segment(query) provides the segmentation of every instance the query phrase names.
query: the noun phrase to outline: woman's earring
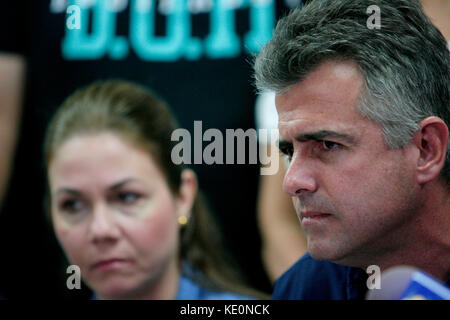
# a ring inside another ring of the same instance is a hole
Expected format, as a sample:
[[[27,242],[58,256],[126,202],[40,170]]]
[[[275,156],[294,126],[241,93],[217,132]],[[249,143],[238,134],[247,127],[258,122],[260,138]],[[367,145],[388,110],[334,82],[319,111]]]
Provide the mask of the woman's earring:
[[[188,220],[186,216],[181,216],[177,218],[177,220],[180,226],[185,226],[187,224]]]

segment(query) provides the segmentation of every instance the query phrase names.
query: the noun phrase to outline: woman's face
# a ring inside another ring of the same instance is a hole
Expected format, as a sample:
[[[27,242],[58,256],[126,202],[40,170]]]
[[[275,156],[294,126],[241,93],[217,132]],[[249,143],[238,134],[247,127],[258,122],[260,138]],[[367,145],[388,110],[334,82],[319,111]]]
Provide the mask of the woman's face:
[[[117,298],[138,295],[152,287],[159,286],[162,279],[177,277],[176,271],[174,276],[168,275],[169,270],[177,270],[178,228],[177,217],[188,213],[190,207],[182,196],[174,196],[170,191],[164,176],[148,153],[111,133],[100,134],[75,136],[63,143],[54,156],[49,168],[49,175],[52,203],[52,219],[57,237],[71,263],[79,266],[84,280],[101,298]]]

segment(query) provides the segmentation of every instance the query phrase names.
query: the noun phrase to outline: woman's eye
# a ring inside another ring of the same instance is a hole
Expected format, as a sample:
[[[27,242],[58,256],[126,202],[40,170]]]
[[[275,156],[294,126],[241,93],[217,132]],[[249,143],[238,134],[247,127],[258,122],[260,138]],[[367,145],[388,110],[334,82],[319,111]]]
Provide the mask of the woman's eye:
[[[83,208],[83,202],[77,199],[70,199],[68,200],[63,201],[60,207],[61,209],[62,210],[69,213],[76,213],[82,210]]]
[[[324,150],[328,151],[336,148],[340,146],[340,144],[335,142],[323,140],[322,142],[321,140],[321,146],[322,146]]]
[[[138,194],[129,192],[121,192],[123,193],[119,193],[118,197],[121,203],[127,204],[131,204],[138,200],[140,197]]]

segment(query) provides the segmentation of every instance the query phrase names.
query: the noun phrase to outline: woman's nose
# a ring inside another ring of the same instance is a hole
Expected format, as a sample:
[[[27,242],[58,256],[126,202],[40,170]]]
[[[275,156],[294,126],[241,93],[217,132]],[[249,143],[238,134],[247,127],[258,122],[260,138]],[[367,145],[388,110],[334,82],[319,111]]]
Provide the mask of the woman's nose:
[[[95,242],[99,242],[112,241],[117,240],[120,234],[115,215],[112,209],[108,207],[107,203],[99,203],[93,208],[91,224],[90,225],[90,230],[91,240]]]

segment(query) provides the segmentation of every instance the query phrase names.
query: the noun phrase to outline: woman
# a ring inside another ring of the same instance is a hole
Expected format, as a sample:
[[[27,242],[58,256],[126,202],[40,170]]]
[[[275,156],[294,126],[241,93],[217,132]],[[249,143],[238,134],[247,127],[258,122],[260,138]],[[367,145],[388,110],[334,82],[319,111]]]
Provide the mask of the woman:
[[[174,164],[171,159],[171,151],[175,143],[171,141],[171,134],[177,127],[165,104],[153,94],[138,85],[120,81],[97,82],[75,93],[67,99],[52,121],[48,130],[45,145],[45,157],[49,187],[49,204],[52,222],[57,238],[71,263],[79,266],[84,280],[98,299],[243,299],[263,296],[242,286],[237,272],[223,261],[223,250],[218,249],[220,239],[197,191],[197,182],[194,172]]]

